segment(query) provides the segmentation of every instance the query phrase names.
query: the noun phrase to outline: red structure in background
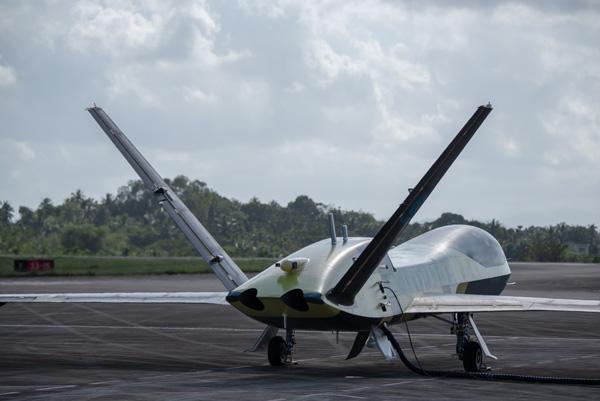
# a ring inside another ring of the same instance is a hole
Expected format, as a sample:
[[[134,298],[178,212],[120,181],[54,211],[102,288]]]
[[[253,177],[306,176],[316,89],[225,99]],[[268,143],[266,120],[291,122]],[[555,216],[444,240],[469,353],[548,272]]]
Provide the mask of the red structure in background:
[[[54,269],[54,259],[14,259],[14,271],[19,272],[44,272],[49,271]]]

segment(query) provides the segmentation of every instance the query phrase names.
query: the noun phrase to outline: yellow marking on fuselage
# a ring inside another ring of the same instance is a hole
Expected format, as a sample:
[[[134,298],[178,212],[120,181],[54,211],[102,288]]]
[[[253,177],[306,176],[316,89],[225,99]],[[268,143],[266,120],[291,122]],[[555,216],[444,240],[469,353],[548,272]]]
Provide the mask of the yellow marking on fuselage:
[[[458,294],[464,294],[466,291],[468,284],[468,282],[462,282],[464,283],[460,283],[457,285],[456,292]]]
[[[287,273],[283,274],[277,278],[277,282],[281,288],[282,294],[292,289],[297,288],[299,283],[298,278],[299,272],[294,272],[292,273]]]

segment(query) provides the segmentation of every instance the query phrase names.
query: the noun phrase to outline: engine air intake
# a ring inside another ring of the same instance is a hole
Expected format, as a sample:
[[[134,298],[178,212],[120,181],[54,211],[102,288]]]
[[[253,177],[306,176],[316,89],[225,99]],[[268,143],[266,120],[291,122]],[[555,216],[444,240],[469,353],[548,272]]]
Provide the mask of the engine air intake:
[[[282,301],[287,305],[292,308],[296,310],[304,312],[309,310],[309,306],[305,298],[303,291],[300,289],[294,289],[289,291],[281,296]]]
[[[257,296],[257,288],[251,288],[242,292],[239,296],[239,301],[245,306],[251,309],[259,311],[263,311],[265,307],[263,303]]]

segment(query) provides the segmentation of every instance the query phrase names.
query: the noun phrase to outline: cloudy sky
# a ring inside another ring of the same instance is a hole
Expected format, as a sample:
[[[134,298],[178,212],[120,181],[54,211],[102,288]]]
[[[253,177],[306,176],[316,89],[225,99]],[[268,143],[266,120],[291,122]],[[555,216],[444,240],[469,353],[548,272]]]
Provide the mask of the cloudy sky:
[[[478,105],[491,101],[495,109],[417,216],[421,222],[448,210],[481,220],[496,218],[509,226],[558,223],[600,224],[600,6],[584,2],[476,2],[296,1],[0,1],[0,200],[35,207],[46,195],[58,203],[76,189],[97,198],[136,177],[84,109],[94,102],[103,107],[164,177],[182,174],[202,180],[223,195],[245,201],[252,197],[286,203],[302,193],[329,204],[372,212],[381,219],[389,216]]]

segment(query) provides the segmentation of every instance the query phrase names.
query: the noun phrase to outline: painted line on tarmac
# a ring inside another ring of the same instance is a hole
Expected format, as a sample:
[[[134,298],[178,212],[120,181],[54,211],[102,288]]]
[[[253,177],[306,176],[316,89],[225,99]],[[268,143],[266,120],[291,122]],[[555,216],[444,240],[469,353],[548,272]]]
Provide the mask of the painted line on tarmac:
[[[58,386],[53,386],[41,388],[37,388],[36,391],[49,391],[59,389],[70,388],[77,387],[77,385],[62,385]]]
[[[102,381],[87,383],[90,385],[99,385],[110,384],[115,383],[122,382],[122,380],[118,380],[117,379],[113,380]]]
[[[347,357],[347,353],[343,353],[345,354],[337,354],[319,357],[315,357],[302,359],[297,359],[293,361],[295,362],[302,362],[327,359],[343,358]],[[377,351],[365,351],[360,353],[364,356],[373,355],[377,355],[380,353]],[[269,366],[268,364],[264,366]]]
[[[85,305],[74,305],[77,307],[109,318],[122,324],[128,325],[131,327],[136,327],[143,328],[155,334],[179,341],[189,343],[196,345],[223,351],[235,352],[236,348],[222,346],[209,342],[205,342],[189,339],[176,334],[169,333],[165,333],[164,330],[156,330],[138,323],[123,319],[113,315]]]
[[[436,380],[433,378],[424,378],[422,379],[418,379],[404,380],[396,382],[385,384],[379,385],[382,387],[389,387],[399,385],[417,383],[415,382],[421,383],[427,381]]]
[[[355,392],[364,390],[374,388],[371,386],[362,386],[364,387],[359,387],[342,390],[340,391],[345,392]]]
[[[42,319],[54,325],[58,325],[63,327],[68,331],[79,337],[84,338],[110,346],[126,349],[141,354],[156,356],[170,360],[176,361],[179,363],[183,362],[196,364],[199,361],[184,357],[176,357],[172,355],[153,351],[147,349],[135,347],[115,342],[106,341],[99,337],[98,336],[86,334],[78,330],[77,326],[64,326],[57,321],[41,313],[37,312],[33,309],[25,305],[21,305],[24,309]],[[205,361],[202,363],[214,365],[212,366],[224,367],[224,365],[217,363]]]
[[[386,387],[390,387],[400,385],[417,383],[421,383],[427,381],[436,380],[433,378],[419,378],[415,379],[403,380],[399,381],[385,384],[374,386],[365,386],[346,389],[340,392],[359,392],[375,388]]]
[[[344,394],[334,393],[312,393],[314,394],[309,394],[298,397],[295,399],[299,400],[317,397],[321,398],[322,397],[334,397],[334,398],[338,397],[342,398],[359,399],[366,399],[365,397],[348,395]]]
[[[222,327],[203,327],[165,326],[143,326],[99,325],[75,325],[53,324],[0,324],[0,327],[13,328],[46,328],[69,329],[109,329],[120,330],[124,329],[133,330],[171,330],[194,331],[240,332],[261,332],[265,329],[240,328]],[[515,339],[556,340],[558,341],[567,339],[577,341],[600,341],[600,338],[585,338],[561,337],[516,336],[510,335],[505,336],[493,335],[486,335],[485,338],[496,339]],[[454,337],[454,335],[431,333],[411,333],[411,337],[434,337],[445,338]],[[330,335],[329,331],[296,330],[297,333],[317,333]],[[401,337],[407,337],[406,333],[394,333],[394,335]],[[441,345],[454,345],[454,343],[449,343]],[[354,334],[349,332],[339,334]]]

